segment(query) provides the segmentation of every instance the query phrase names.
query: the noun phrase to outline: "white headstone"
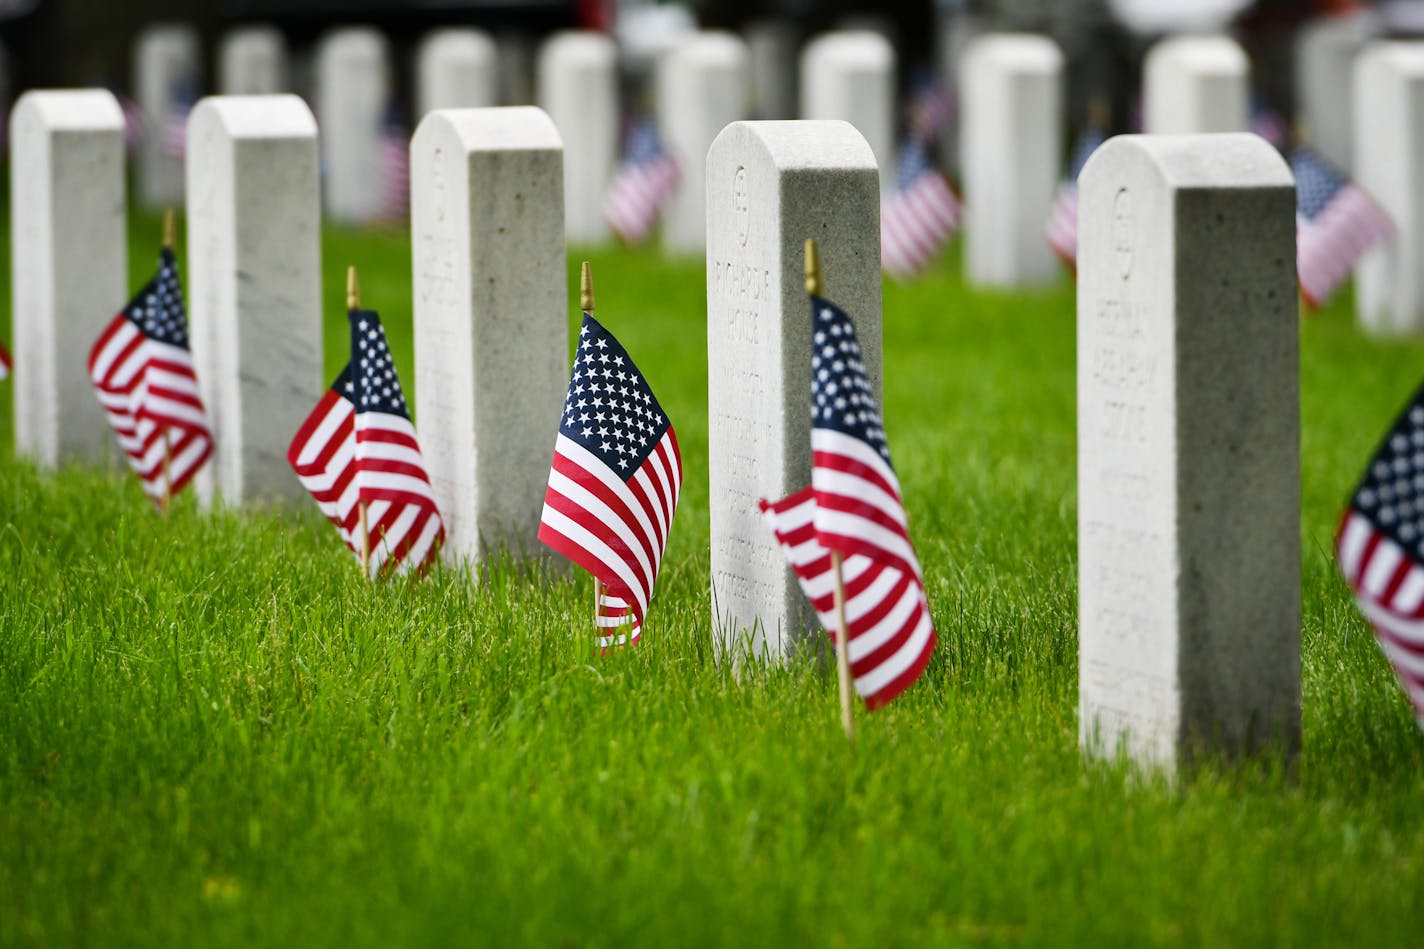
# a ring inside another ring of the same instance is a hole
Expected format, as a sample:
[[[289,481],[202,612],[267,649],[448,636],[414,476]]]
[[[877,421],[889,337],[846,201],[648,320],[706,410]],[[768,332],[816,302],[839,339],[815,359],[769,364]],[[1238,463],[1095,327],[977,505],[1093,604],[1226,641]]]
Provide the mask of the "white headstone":
[[[14,415],[15,451],[51,468],[67,460],[98,461],[110,456],[112,436],[86,370],[89,348],[128,297],[123,113],[113,95],[106,91],[32,91],[21,95],[10,115],[10,164]]]
[[[1143,70],[1143,129],[1149,134],[1180,134],[1247,131],[1249,124],[1249,69],[1247,57],[1241,47],[1229,36],[1175,36],[1156,43],[1146,54]]]
[[[778,120],[795,118],[797,113],[796,59],[799,31],[795,23],[789,19],[770,18],[752,21],[744,29],[749,55],[749,71],[751,90],[751,113],[755,118]]]
[[[748,56],[744,42],[731,33],[709,32],[696,33],[659,59],[657,70],[657,122],[663,145],[680,165],[680,183],[664,211],[662,237],[664,248],[677,253],[702,254],[706,245],[706,156],[712,142],[725,126],[746,117]]]
[[[417,113],[422,116],[436,109],[487,107],[499,104],[499,83],[498,52],[493,39],[482,31],[470,28],[449,28],[433,32],[424,39],[417,53]]]
[[[715,139],[707,159],[708,250],[707,257],[712,626],[723,655],[785,657],[819,627],[757,507],[760,498],[777,499],[810,484],[811,314],[804,283],[803,246],[808,237],[817,240],[824,266],[826,293],[854,319],[871,382],[879,389],[881,337],[879,189],[876,161],[863,136],[847,123],[836,121],[734,122]]]
[[[286,43],[282,33],[273,26],[248,26],[235,29],[226,34],[222,41],[219,52],[219,93],[226,95],[257,95],[276,94],[289,91]]]
[[[304,497],[304,491],[285,459],[288,444],[330,381],[323,373],[321,316],[339,306],[322,307],[320,263],[320,195],[316,122],[306,103],[292,94],[261,96],[205,97],[193,110],[188,129],[188,195],[187,234],[192,353],[214,437],[214,457],[194,482],[203,504]]]
[[[1326,159],[1342,169],[1350,169],[1353,119],[1352,78],[1355,57],[1378,30],[1378,21],[1367,12],[1349,16],[1323,17],[1300,29],[1295,44],[1295,91],[1297,112],[1305,139]]]
[[[192,106],[200,91],[201,54],[199,36],[195,30],[185,25],[163,24],[147,28],[140,35],[135,46],[132,65],[137,103],[144,123],[142,139],[137,156],[139,198],[147,206],[157,208],[181,204],[183,200],[183,160],[176,146],[185,111]]]
[[[826,32],[810,41],[803,50],[800,62],[801,118],[847,121],[860,131],[870,146],[880,169],[882,191],[888,193],[895,185],[896,153],[896,62],[894,49],[881,33],[868,30]]]
[[[1356,61],[1354,76],[1354,173],[1356,182],[1388,211],[1395,227],[1393,236],[1366,253],[1356,273],[1356,304],[1359,321],[1367,330],[1379,334],[1424,334],[1424,42],[1387,42],[1369,45]]]
[[[538,101],[556,125],[566,147],[564,172],[566,236],[570,242],[586,244],[604,241],[610,234],[601,209],[605,191],[613,175],[618,157],[620,124],[616,46],[607,35],[591,32],[560,32],[543,44],[538,55]]]
[[[965,198],[965,277],[973,284],[1009,287],[1041,283],[1058,278],[1060,267],[1044,237],[1044,226],[1049,217],[1061,171],[1062,143],[1063,56],[1057,46],[1046,37],[1027,34],[982,34],[969,42],[962,56],[960,77],[962,115],[960,160]]]
[[[568,384],[568,317],[563,211],[563,145],[550,117],[536,107],[436,110],[421,122],[412,141],[412,235],[415,346],[415,418],[427,467],[447,532],[444,554],[448,562],[478,561],[503,549],[526,555],[538,550],[537,531],[548,475],[552,430],[557,426]]]
[[[326,211],[333,218],[344,223],[363,223],[382,216],[387,192],[382,160],[382,136],[391,94],[387,44],[381,33],[368,27],[346,27],[329,32],[321,41],[316,54],[316,113],[321,129]]]
[[[1125,136],[1109,140],[1092,156],[1079,178],[1078,387],[1080,738],[1088,753],[1110,757],[1122,749],[1135,760],[1172,769],[1198,751],[1241,754],[1276,742],[1288,752],[1298,746],[1300,731],[1300,483],[1295,201],[1291,172],[1279,152],[1255,135]]]

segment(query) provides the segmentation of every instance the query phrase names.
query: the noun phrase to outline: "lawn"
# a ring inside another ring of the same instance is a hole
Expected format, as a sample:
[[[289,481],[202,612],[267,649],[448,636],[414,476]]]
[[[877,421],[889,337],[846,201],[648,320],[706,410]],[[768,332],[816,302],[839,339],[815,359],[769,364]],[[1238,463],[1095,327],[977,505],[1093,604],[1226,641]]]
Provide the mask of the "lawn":
[[[703,265],[640,251],[592,252],[601,318],[637,358],[677,428],[687,481],[648,627],[639,648],[600,658],[591,647],[589,581],[525,564],[497,563],[483,582],[449,569],[420,581],[368,586],[315,507],[205,514],[184,497],[167,518],[154,515],[131,476],[75,468],[43,474],[12,454],[8,383],[0,388],[0,944],[252,945],[256,944],[837,945],[957,943],[1166,944],[1413,944],[1424,923],[1424,737],[1331,563],[1330,542],[1340,508],[1374,443],[1422,376],[1424,347],[1364,339],[1346,299],[1302,323],[1303,512],[1303,748],[1293,774],[1271,759],[1246,768],[1210,762],[1173,785],[1120,764],[1085,763],[1077,753],[1073,286],[1067,277],[1044,292],[984,293],[963,287],[954,254],[917,284],[884,288],[886,424],[924,568],[941,645],[924,679],[885,711],[862,717],[853,749],[838,729],[834,676],[809,661],[733,675],[715,662],[709,616],[705,313]],[[411,384],[409,248],[404,233],[327,232],[324,251],[328,370],[343,363],[342,270],[359,265],[365,303],[382,311],[403,377]],[[135,281],[152,268],[158,223],[136,219],[130,254]]]

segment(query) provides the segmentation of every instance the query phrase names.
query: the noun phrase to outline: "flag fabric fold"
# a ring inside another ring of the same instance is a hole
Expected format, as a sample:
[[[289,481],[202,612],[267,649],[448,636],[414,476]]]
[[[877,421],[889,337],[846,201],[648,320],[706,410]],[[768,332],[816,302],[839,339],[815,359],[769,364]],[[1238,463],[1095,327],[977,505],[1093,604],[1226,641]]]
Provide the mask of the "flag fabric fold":
[[[1297,268],[1302,297],[1309,307],[1316,308],[1326,303],[1369,249],[1392,234],[1394,227],[1389,215],[1363,190],[1311,149],[1299,146],[1291,153],[1290,162],[1297,188]]]
[[[211,454],[213,443],[188,346],[188,334],[175,258],[170,248],[162,249],[158,272],[106,327],[91,349],[87,366],[98,399],[146,494],[160,507],[185,487]]]
[[[633,123],[628,133],[625,156],[605,194],[603,204],[604,217],[615,236],[625,244],[636,245],[647,239],[680,180],[680,170],[674,157],[664,149],[653,121],[641,119]]]
[[[759,506],[827,632],[835,639],[837,627],[833,601],[834,573],[832,554],[840,554],[846,599],[847,651],[854,687],[870,710],[884,706],[916,681],[928,663],[936,641],[919,562],[909,535],[899,484],[891,462],[880,412],[861,359],[861,352],[851,318],[828,300],[812,296],[812,485],[778,501],[762,500]]]
[[[288,462],[351,550],[360,558],[362,545],[361,506],[365,505],[370,576],[424,572],[435,560],[446,535],[380,319],[374,311],[355,309],[348,312],[351,331],[351,360],[300,427],[288,449]]]
[[[1059,186],[1045,231],[1046,238],[1054,253],[1070,267],[1076,270],[1077,232],[1077,179],[1087,161],[1104,139],[1103,132],[1090,126],[1078,138],[1071,153],[1066,176]]]
[[[652,596],[680,495],[682,464],[675,431],[647,382],[620,343],[591,315],[585,312],[563,413],[561,417],[538,534],[543,543],[578,564],[602,583],[603,592],[598,603],[598,643],[603,649],[638,641]]]
[[[1343,515],[1335,543],[1338,566],[1359,607],[1374,630],[1379,647],[1389,661],[1413,709],[1418,725],[1424,730],[1424,388],[1419,389],[1403,411],[1372,458]]]
[[[927,146],[912,138],[902,146],[896,192],[886,200],[882,210],[882,269],[894,278],[906,280],[915,276],[928,266],[947,244],[960,225],[961,202],[945,175],[931,165]]]

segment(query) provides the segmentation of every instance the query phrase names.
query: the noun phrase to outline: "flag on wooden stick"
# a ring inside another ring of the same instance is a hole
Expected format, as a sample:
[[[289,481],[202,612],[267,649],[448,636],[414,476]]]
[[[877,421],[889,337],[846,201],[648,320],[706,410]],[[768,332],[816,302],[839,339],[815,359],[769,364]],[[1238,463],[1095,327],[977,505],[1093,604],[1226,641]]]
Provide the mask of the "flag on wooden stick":
[[[109,323],[91,349],[87,366],[98,399],[145,492],[161,510],[210,457],[213,443],[188,346],[188,334],[179,279],[170,238],[161,252],[158,272]]]
[[[348,298],[351,347],[350,361],[302,425],[288,449],[288,462],[370,576],[424,571],[437,558],[445,533],[380,318],[375,311],[361,309],[355,295],[353,270]]]
[[[1424,729],[1424,388],[1419,390],[1398,418],[1370,462],[1347,506],[1335,541],[1338,565],[1360,608],[1374,630],[1380,647],[1390,662],[1412,706],[1420,727]]]
[[[621,344],[592,315],[592,288],[585,263],[584,315],[564,410],[560,422],[538,535],[541,541],[588,571],[594,577],[598,644],[605,649],[639,640],[680,496],[682,468],[676,433],[646,380]]]
[[[885,705],[916,681],[929,661],[936,639],[927,603],[921,569],[910,538],[898,480],[892,466],[878,404],[867,377],[853,323],[847,314],[824,297],[813,243],[808,241],[807,265],[812,321],[812,485],[778,501],[761,500],[760,507],[825,628],[834,637],[843,670],[843,699],[848,703],[848,679],[871,710]],[[842,707],[848,734],[851,730],[848,704]]]

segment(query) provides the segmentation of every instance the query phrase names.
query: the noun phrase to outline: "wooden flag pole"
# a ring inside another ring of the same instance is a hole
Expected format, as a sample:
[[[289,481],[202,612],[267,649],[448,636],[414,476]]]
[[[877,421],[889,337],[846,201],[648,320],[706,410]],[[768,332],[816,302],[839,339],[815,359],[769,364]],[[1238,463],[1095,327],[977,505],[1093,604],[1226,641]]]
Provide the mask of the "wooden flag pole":
[[[163,495],[159,503],[159,512],[166,515],[172,496],[171,463],[171,444],[169,432],[165,425],[163,436],[163,449],[162,474],[164,486]],[[165,210],[163,218],[162,241],[162,249],[172,253],[176,243],[176,215],[174,209],[170,208]]]
[[[590,261],[583,261],[581,266],[580,279],[580,306],[582,311],[586,313],[592,313],[595,308],[595,300]],[[593,576],[595,643],[601,636],[601,629],[599,622],[603,592],[602,584],[598,577]]]
[[[359,527],[360,533],[360,563],[363,575],[370,581],[369,567],[371,552],[367,505],[364,500],[358,500]],[[347,272],[346,303],[349,311],[360,308],[360,297],[357,270],[354,265],[349,265]]]
[[[849,638],[845,607],[845,592],[842,567],[842,558],[840,552],[831,552],[834,587],[834,599],[837,626],[836,651],[841,717],[844,730],[848,740],[854,740],[854,726],[853,701],[848,653],[848,642]],[[809,296],[823,297],[825,292],[824,281],[818,248],[814,240],[808,238],[805,243],[805,288]]]

